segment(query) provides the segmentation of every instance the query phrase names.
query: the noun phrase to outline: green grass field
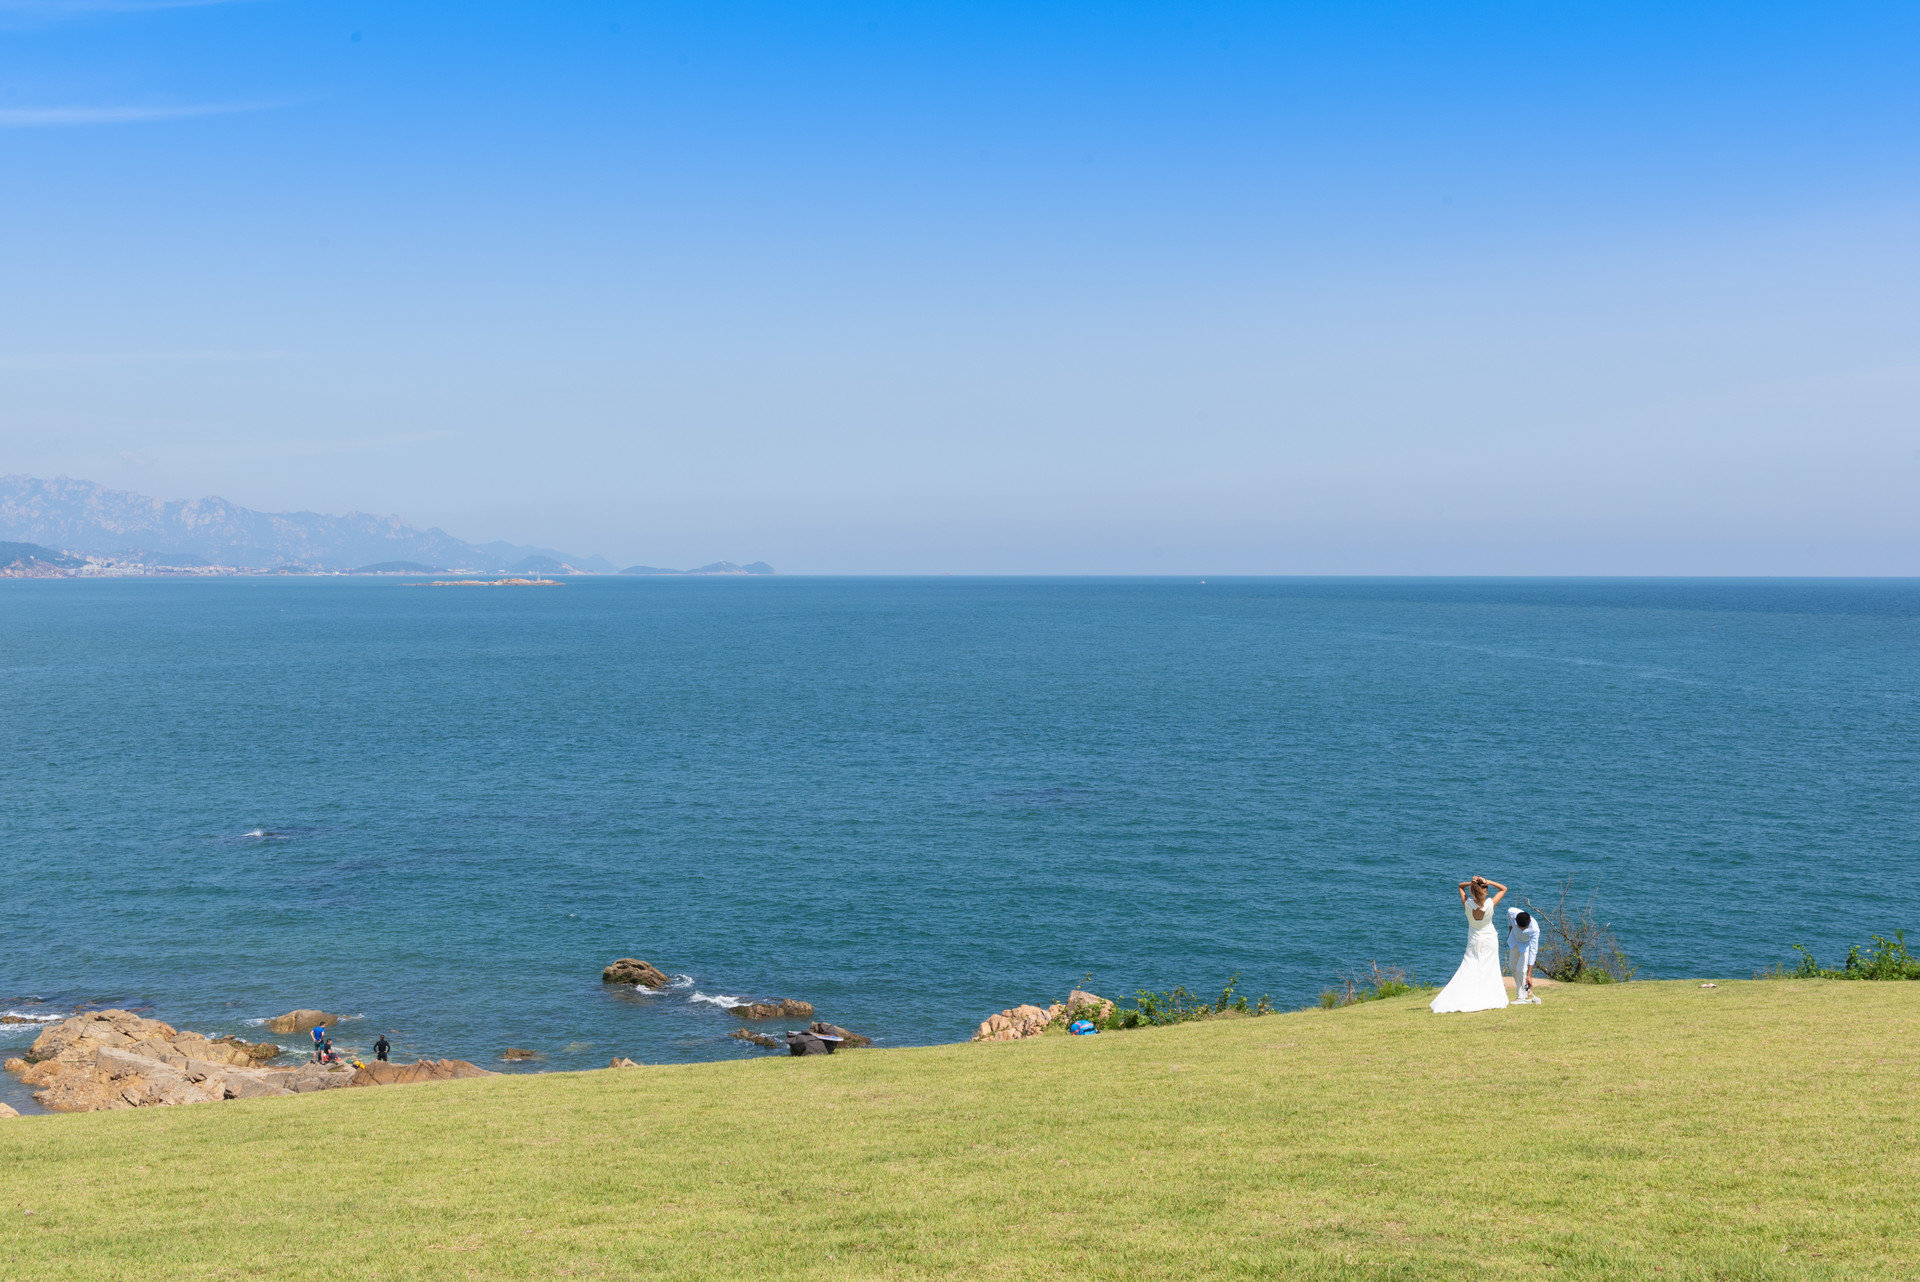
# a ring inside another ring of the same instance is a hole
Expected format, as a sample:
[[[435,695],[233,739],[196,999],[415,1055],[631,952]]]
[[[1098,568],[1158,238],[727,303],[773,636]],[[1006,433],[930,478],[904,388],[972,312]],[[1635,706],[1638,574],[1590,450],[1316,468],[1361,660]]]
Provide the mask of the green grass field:
[[[866,1277],[1839,1278],[1920,1277],[1920,984],[1769,981],[1554,988],[1543,1007],[1436,1018],[1419,998],[1080,1038],[454,1082],[134,1112],[26,1118],[0,1124],[0,1276],[7,1278],[615,1278]]]

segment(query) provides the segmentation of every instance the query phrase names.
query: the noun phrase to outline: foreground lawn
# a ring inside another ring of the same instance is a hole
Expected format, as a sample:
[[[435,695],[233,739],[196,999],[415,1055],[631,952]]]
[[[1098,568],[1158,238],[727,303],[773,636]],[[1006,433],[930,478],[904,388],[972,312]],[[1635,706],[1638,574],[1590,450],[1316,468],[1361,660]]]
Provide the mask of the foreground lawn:
[[[1097,1037],[441,1083],[123,1113],[26,1118],[0,1123],[0,1278],[618,1278],[861,1277],[1848,1278],[1920,1276],[1920,983],[1777,982],[1554,988],[1543,1007],[1435,1018],[1418,998]]]

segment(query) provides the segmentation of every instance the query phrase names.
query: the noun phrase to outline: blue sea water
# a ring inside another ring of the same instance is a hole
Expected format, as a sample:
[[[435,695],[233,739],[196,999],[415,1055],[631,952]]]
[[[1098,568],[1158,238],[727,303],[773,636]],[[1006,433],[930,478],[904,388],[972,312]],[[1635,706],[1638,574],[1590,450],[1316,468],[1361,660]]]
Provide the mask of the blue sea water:
[[[338,1041],[357,1049],[387,1030],[399,1053],[496,1061],[509,1045],[540,1051],[546,1069],[758,1055],[725,1036],[742,1022],[706,998],[796,996],[889,1047],[964,1039],[987,1013],[1087,983],[1108,995],[1181,984],[1304,1004],[1342,971],[1378,959],[1444,981],[1464,942],[1454,883],[1483,872],[1539,903],[1566,877],[1594,890],[1629,953],[1653,976],[1739,976],[1786,959],[1797,941],[1830,958],[1869,934],[1920,924],[1920,581],[1652,581],[576,579],[557,589],[432,589],[393,580],[294,578],[0,582],[0,1009],[48,1014],[113,1003],[217,1035],[298,1005],[351,1013]],[[658,996],[601,985],[602,966],[637,955],[684,979]],[[31,1027],[4,1026],[0,1055],[31,1040]],[[32,1107],[10,1076],[0,1098]]]

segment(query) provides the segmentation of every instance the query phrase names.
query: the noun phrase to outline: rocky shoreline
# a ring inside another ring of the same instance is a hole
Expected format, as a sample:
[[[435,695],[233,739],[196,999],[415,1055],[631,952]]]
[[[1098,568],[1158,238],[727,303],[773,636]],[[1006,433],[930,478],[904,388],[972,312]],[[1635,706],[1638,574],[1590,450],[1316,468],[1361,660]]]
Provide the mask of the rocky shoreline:
[[[282,1048],[270,1043],[247,1043],[236,1037],[213,1038],[117,1009],[80,1014],[49,1025],[40,1033],[25,1056],[6,1060],[4,1067],[32,1089],[35,1101],[53,1112],[105,1111],[300,1094],[321,1090],[493,1075],[463,1060],[425,1060],[410,1064],[324,1064],[272,1065]],[[269,1022],[299,1032],[300,1017],[321,1014],[301,1010]]]
[[[252,1043],[231,1035],[211,1037],[122,1009],[106,1009],[46,1022],[25,1055],[5,1060],[4,1067],[32,1091],[33,1100],[51,1112],[107,1111],[302,1094],[314,1091],[496,1075],[465,1060],[425,1059],[405,1064],[382,1062],[282,1062],[293,1057],[271,1041]],[[799,998],[774,997],[722,1007],[749,1024],[780,1018],[808,1022],[792,1037],[822,1039],[843,1050],[874,1046],[871,1038],[815,1017],[815,1005]],[[664,971],[637,958],[620,958],[603,969],[602,981],[658,991],[674,982]],[[1023,1037],[1039,1031],[1062,1007],[1057,1003],[1047,1011],[1024,1007],[993,1017],[981,1030],[999,1041],[1004,1027]],[[339,1025],[344,1017],[317,1009],[299,1009],[259,1022],[276,1035],[295,1035]],[[764,1050],[792,1051],[791,1042],[744,1026],[729,1038]],[[510,1046],[500,1057],[506,1063],[531,1062],[545,1057],[536,1050]],[[632,1059],[615,1056],[609,1068],[641,1067]],[[23,1016],[7,1016],[8,1023],[42,1023]],[[0,1104],[0,1119],[19,1114]]]

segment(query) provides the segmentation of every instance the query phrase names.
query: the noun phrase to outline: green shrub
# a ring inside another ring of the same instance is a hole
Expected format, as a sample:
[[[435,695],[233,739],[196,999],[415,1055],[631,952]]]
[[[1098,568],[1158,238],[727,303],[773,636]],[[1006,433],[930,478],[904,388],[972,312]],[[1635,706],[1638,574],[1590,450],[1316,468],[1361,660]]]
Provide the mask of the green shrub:
[[[1920,959],[1913,956],[1904,943],[1904,931],[1896,931],[1892,940],[1875,934],[1870,945],[1852,945],[1840,969],[1820,968],[1812,951],[1801,944],[1792,946],[1800,956],[1799,966],[1790,970],[1778,964],[1770,971],[1756,973],[1756,978],[1821,978],[1851,980],[1920,980]]]
[[[1274,1007],[1269,996],[1263,994],[1256,1003],[1236,994],[1237,974],[1228,980],[1218,997],[1211,1002],[1182,987],[1163,992],[1141,989],[1136,992],[1136,1005],[1131,1008],[1116,1007],[1110,1014],[1102,1015],[1097,1007],[1070,1007],[1055,1021],[1064,1027],[1077,1019],[1087,1019],[1103,1030],[1163,1026],[1218,1017],[1257,1017],[1273,1013]]]

